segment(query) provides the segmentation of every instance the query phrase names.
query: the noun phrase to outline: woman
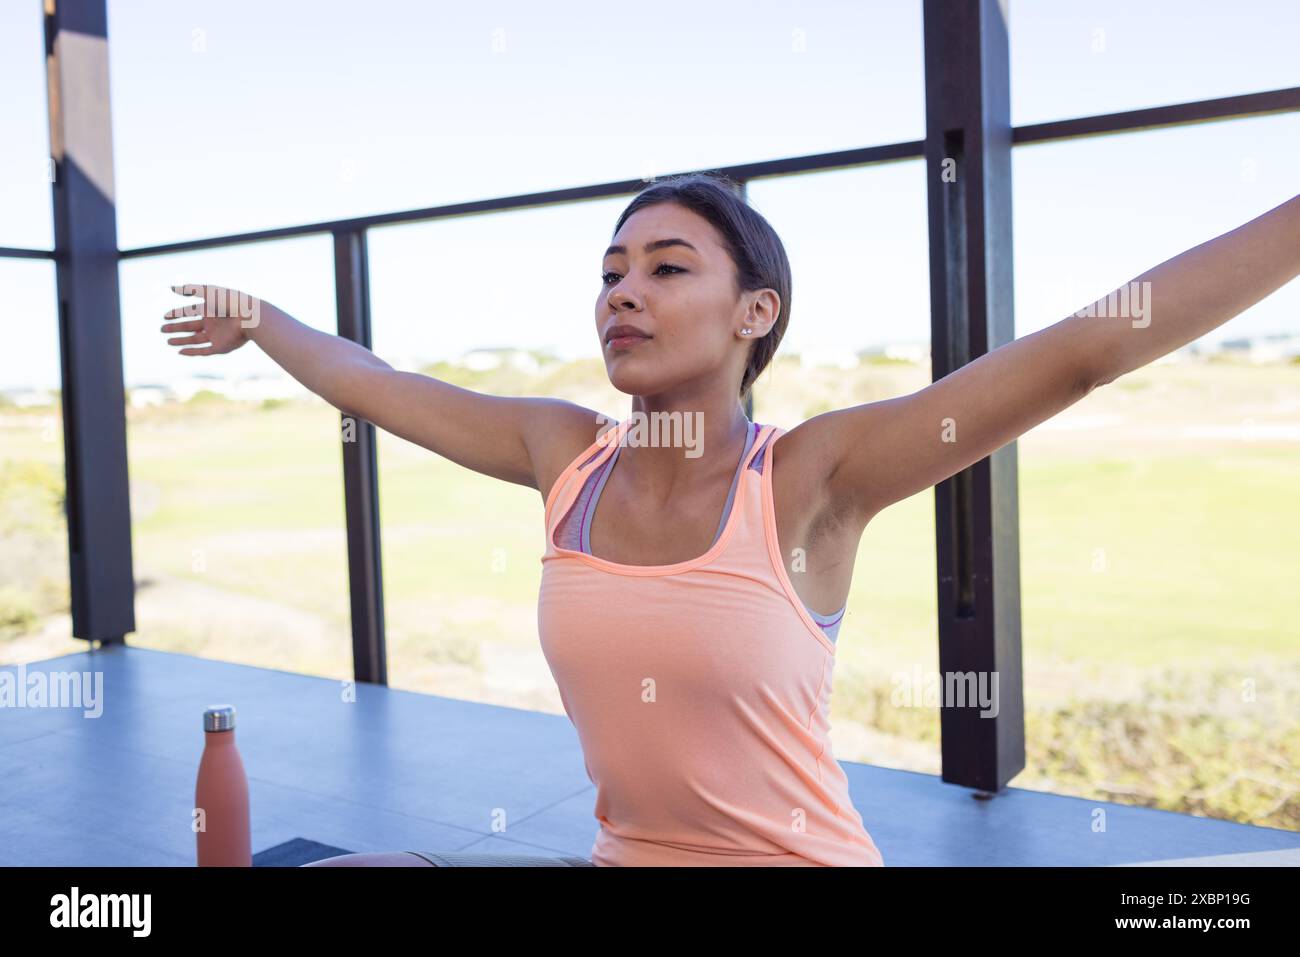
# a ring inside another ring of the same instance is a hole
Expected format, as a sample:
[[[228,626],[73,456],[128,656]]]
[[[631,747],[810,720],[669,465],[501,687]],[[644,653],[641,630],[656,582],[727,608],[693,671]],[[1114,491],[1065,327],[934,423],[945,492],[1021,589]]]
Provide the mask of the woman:
[[[299,381],[334,406],[484,474],[537,489],[545,505],[546,540],[538,614],[540,640],[566,709],[579,734],[601,824],[591,857],[597,865],[882,865],[883,858],[850,800],[846,777],[831,753],[828,719],[836,636],[862,532],[879,511],[970,466],[1108,382],[1200,337],[1288,282],[1300,272],[1300,197],[1146,272],[1132,283],[1133,309],[1118,317],[1106,301],[994,350],[913,394],[821,414],[789,430],[749,422],[741,402],[775,352],[790,319],[791,275],[785,251],[773,228],[722,179],[695,173],[655,184],[639,193],[621,215],[603,260],[594,318],[610,381],[632,397],[632,416],[611,430],[595,411],[559,399],[492,397],[391,367],[355,343],[311,329],[264,302],[256,324],[222,318],[227,291],[195,286],[204,301],[169,311],[164,329],[184,356],[227,353],[251,339]],[[328,864],[431,864],[413,852],[333,858]],[[652,426],[680,428],[659,442]]]

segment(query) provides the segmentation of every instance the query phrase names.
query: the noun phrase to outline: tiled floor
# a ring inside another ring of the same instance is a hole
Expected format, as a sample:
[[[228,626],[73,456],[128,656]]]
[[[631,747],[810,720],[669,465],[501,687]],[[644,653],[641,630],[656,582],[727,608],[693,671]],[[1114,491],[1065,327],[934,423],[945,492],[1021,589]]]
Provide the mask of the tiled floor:
[[[592,815],[594,796],[574,729],[565,717],[362,685],[347,702],[340,682],[132,647],[112,647],[3,669],[16,675],[102,673],[102,715],[85,718],[82,708],[0,707],[0,865],[192,865],[195,845],[190,823],[196,773],[203,742],[201,712],[211,704],[230,703],[237,707],[237,741],[249,778],[254,853],[297,836],[359,851],[418,849],[587,856],[598,827]],[[1081,865],[1298,863],[1300,834],[1010,788],[988,801],[930,775],[844,762],[856,806],[889,865]],[[1105,808],[1105,831],[1094,830],[1097,808]]]

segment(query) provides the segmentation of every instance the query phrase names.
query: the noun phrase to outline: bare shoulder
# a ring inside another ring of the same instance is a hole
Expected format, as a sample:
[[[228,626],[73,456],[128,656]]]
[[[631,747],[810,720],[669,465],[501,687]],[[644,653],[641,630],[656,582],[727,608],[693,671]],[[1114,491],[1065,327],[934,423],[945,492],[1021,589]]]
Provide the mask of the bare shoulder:
[[[555,482],[570,463],[595,442],[601,433],[615,420],[596,411],[566,400],[542,397],[529,400],[523,435],[533,467],[535,485],[545,503]]]

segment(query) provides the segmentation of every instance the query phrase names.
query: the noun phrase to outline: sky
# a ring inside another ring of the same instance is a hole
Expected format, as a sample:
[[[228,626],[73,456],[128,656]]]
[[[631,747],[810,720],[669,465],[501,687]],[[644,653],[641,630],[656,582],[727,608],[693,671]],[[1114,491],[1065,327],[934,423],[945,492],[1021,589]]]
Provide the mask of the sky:
[[[921,0],[664,2],[647,7],[592,2],[367,3],[294,0],[109,0],[109,60],[118,238],[121,248],[924,138]],[[1012,154],[1016,336],[1041,329],[1173,255],[1244,223],[1296,194],[1300,115],[1292,114],[1016,148]],[[625,198],[370,231],[374,352],[394,364],[454,357],[477,347],[545,348],[565,357],[599,357],[594,314],[602,255]],[[1016,125],[1300,85],[1300,3],[1283,0],[1009,0],[1012,120]],[[751,183],[749,199],[773,224],[788,250],[794,275],[791,322],[782,350],[861,348],[886,342],[929,340],[926,189],[920,160]],[[268,300],[314,327],[335,331],[332,253],[327,236],[123,261],[120,272],[127,386],[201,372],[228,375],[276,371],[254,345],[215,359],[181,357],[158,330],[164,312],[181,301],[168,286],[188,282],[226,284]],[[41,0],[0,0],[0,246],[52,247]],[[0,351],[0,388],[58,385],[58,349],[52,264],[0,259],[7,343]],[[1300,283],[1293,283],[1201,340],[1300,330]]]

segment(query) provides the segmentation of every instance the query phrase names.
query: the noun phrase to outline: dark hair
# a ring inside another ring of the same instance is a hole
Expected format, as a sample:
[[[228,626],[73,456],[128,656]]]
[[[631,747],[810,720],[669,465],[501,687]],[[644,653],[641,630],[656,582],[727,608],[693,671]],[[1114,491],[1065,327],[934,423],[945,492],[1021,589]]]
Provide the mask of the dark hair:
[[[780,309],[776,320],[769,332],[752,343],[740,390],[740,399],[744,399],[756,379],[771,361],[788,325],[791,299],[791,269],[782,241],[767,220],[741,197],[739,184],[720,174],[690,173],[655,182],[638,193],[620,215],[614,229],[615,235],[632,214],[646,207],[668,202],[680,205],[698,214],[717,229],[735,266],[736,294],[766,288],[774,288],[780,299]]]

